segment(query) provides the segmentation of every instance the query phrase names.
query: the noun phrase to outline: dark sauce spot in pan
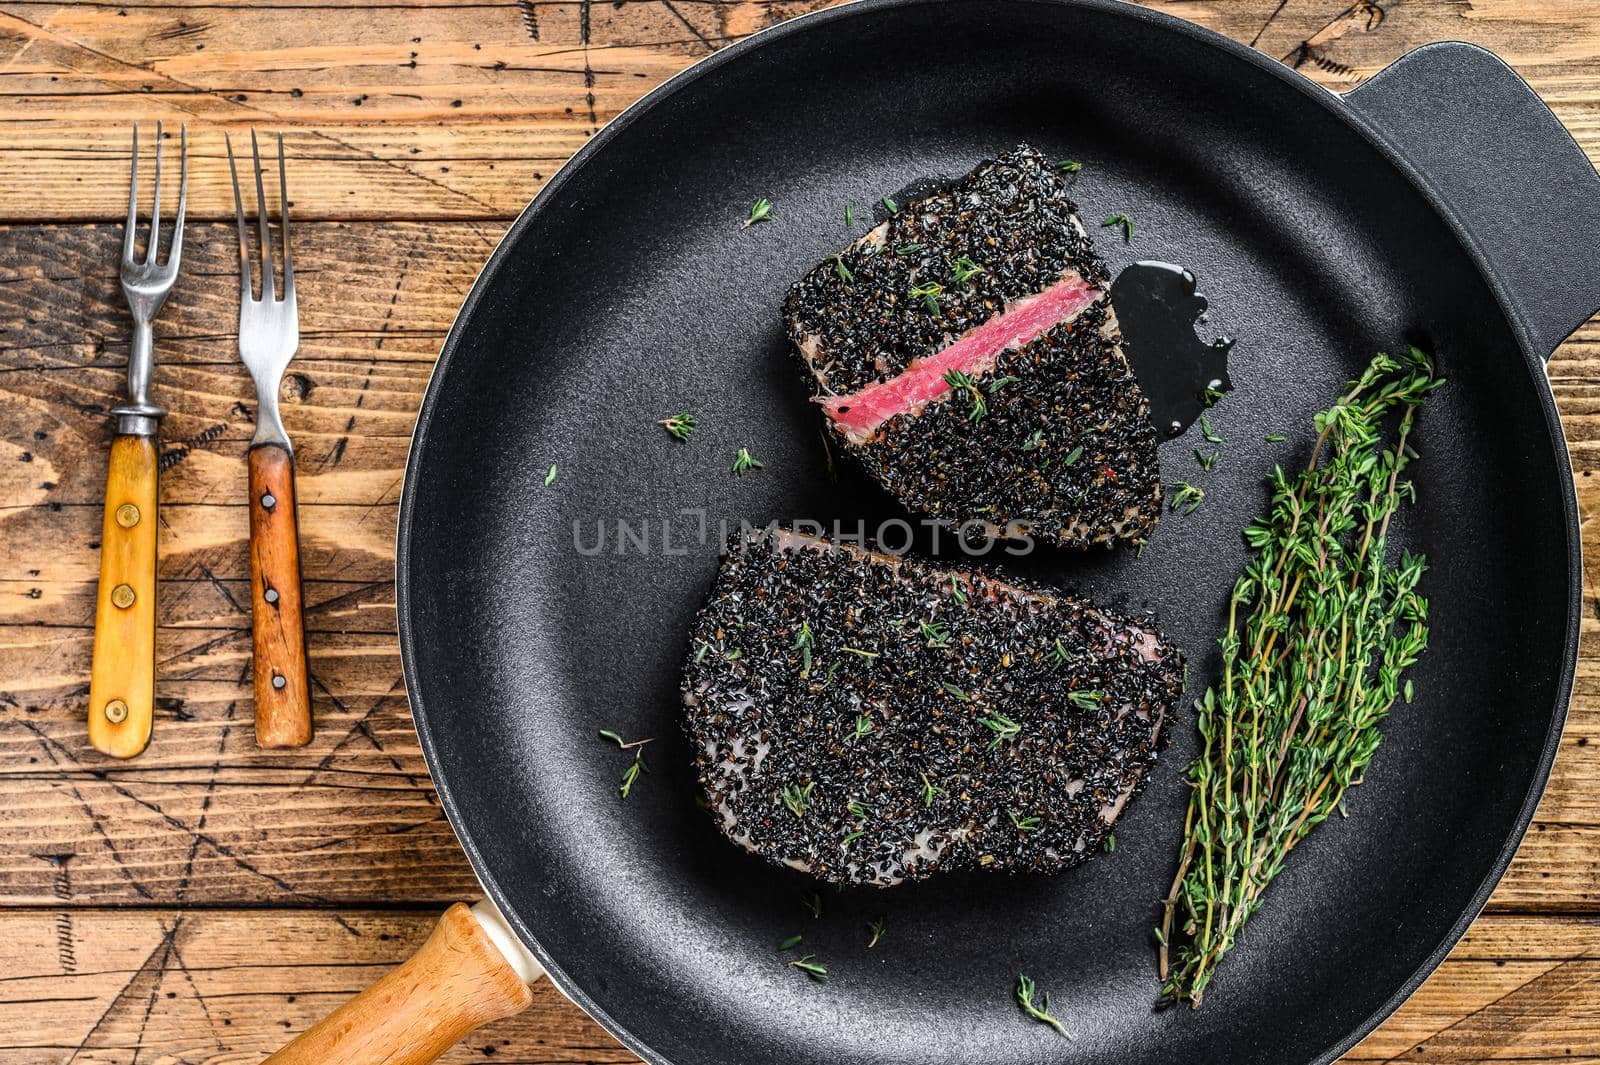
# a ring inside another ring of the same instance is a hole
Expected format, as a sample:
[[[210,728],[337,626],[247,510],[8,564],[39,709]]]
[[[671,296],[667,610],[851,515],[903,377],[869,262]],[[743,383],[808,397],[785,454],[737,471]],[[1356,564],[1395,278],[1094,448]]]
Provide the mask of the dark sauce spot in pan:
[[[1228,356],[1234,341],[1226,336],[1207,342],[1196,336],[1195,327],[1209,306],[1205,297],[1196,290],[1196,279],[1190,271],[1168,262],[1142,261],[1125,268],[1114,280],[1109,293],[1121,328],[1124,354],[1149,402],[1151,420],[1165,436],[1177,436],[1187,429],[1207,407],[1205,396],[1208,389],[1225,392],[1234,388],[1228,373]]]

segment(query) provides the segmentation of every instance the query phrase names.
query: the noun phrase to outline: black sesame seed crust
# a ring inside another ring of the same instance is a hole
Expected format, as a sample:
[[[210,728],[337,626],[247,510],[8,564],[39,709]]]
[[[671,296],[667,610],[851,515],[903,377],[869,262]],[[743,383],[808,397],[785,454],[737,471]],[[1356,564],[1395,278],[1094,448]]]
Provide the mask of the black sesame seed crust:
[[[1024,145],[975,169],[953,188],[904,205],[888,221],[841,253],[840,259],[852,280],[843,280],[832,257],[817,266],[792,288],[785,306],[789,335],[798,348],[814,337],[823,356],[812,364],[821,392],[847,394],[905,369],[913,359],[929,356],[1002,311],[1007,303],[1049,287],[1070,269],[1102,289],[1109,279],[1076,215],[1064,177],[1042,153]],[[943,285],[939,315],[932,314],[921,299],[909,295],[912,288],[929,282]],[[952,263],[964,255],[985,269],[961,285],[952,283]]]
[[[831,437],[908,508],[958,526],[974,522],[993,536],[1033,536],[1062,547],[1146,539],[1160,518],[1162,503],[1157,443],[1145,398],[1121,351],[1119,330],[1106,295],[1107,273],[1077,217],[1063,177],[1042,153],[1024,146],[980,166],[952,189],[903,206],[897,215],[841,254],[841,261],[826,260],[794,286],[785,305],[788,330],[814,395],[847,394],[903,371],[1001,312],[1009,302],[1038,292],[1073,271],[1103,291],[1098,303],[1020,349],[1003,353],[993,370],[978,379],[988,414],[973,419],[971,395],[956,391],[915,412],[895,415],[865,444],[852,441],[825,415]],[[909,291],[927,280],[945,284],[937,315]],[[985,268],[963,285],[951,284],[951,263],[963,254]],[[1007,376],[1018,378],[990,394],[989,385]]]
[[[734,537],[709,601],[696,618],[683,680],[686,728],[713,816],[732,841],[769,859],[833,882],[885,885],[967,867],[1051,874],[1094,856],[1164,744],[1182,687],[1182,656],[1151,628],[1080,603],[970,571],[951,571],[782,530]],[[872,728],[858,737],[857,721],[864,717]]]

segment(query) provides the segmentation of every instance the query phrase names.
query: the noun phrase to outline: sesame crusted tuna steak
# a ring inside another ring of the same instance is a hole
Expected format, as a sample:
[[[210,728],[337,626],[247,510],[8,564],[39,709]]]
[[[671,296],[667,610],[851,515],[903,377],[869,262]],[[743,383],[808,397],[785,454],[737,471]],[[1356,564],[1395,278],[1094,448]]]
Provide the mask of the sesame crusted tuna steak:
[[[1093,607],[972,572],[949,570],[778,529],[733,538],[709,601],[697,615],[682,687],[686,727],[711,813],[729,840],[770,860],[832,882],[885,886],[965,867],[1052,874],[1095,855],[1156,757],[1182,687],[1182,656],[1152,628]]]
[[[1161,506],[1156,434],[1144,397],[1122,353],[1104,265],[1096,255],[1059,169],[1036,150],[1024,146],[980,166],[952,188],[903,205],[885,222],[799,280],[785,302],[787,328],[833,437],[908,508],[955,525],[971,522],[997,536],[1031,535],[1068,547],[1113,540],[1142,541],[1159,519]]]

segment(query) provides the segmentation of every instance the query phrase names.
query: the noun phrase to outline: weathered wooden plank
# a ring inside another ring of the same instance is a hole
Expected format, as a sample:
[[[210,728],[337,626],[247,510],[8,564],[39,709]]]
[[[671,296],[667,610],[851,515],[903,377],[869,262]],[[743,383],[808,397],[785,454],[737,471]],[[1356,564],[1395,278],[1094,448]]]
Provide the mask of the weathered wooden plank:
[[[824,0],[600,3],[542,0],[519,3],[451,3],[307,5],[176,0],[164,3],[59,5],[11,0],[0,4],[0,202],[7,220],[115,219],[123,206],[127,125],[136,120],[190,121],[193,136],[192,207],[198,217],[224,218],[231,206],[219,131],[254,125],[288,130],[296,156],[296,207],[305,218],[504,218],[516,213],[555,168],[619,110],[691,61],[770,23],[825,4]],[[1594,158],[1600,156],[1600,33],[1586,0],[1454,0],[1384,5],[1323,0],[1149,3],[1249,42],[1335,89],[1349,88],[1409,48],[1434,40],[1463,38],[1497,50],[1545,96]]]
[[[41,909],[0,914],[0,937],[8,944],[6,980],[0,982],[0,1056],[19,1065],[59,1065],[67,1060],[126,1063],[148,1060],[219,1063],[257,1060],[409,954],[425,937],[437,915],[413,912],[279,912]],[[1600,922],[1592,919],[1484,918],[1445,964],[1401,1010],[1346,1060],[1446,1062],[1510,1060],[1529,1062],[1600,1061]],[[444,1058],[445,1062],[620,1063],[635,1060],[548,985],[541,985],[529,1012],[481,1031]],[[1008,988],[973,989],[1007,1001]]]

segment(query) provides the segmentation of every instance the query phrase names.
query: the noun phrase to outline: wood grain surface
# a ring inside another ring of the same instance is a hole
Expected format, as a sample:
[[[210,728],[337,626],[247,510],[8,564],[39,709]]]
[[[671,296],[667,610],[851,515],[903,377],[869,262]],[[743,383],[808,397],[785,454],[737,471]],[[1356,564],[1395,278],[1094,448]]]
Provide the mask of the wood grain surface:
[[[475,896],[475,883],[437,805],[410,725],[395,642],[392,555],[399,485],[413,418],[441,337],[503,227],[563,159],[629,102],[699,57],[821,0],[139,0],[85,3],[0,0],[0,945],[0,1062],[254,1063],[418,947],[446,903]],[[1560,350],[1549,369],[1577,475],[1587,560],[1584,630],[1572,717],[1534,828],[1484,916],[1449,961],[1351,1060],[1600,1062],[1600,540],[1591,521],[1600,498],[1600,324],[1590,323]],[[115,276],[129,122],[188,120],[194,152],[184,271],[157,328],[156,396],[173,410],[162,426],[156,743],[135,761],[114,763],[89,748],[84,730],[106,456],[127,353],[127,319]],[[253,742],[246,449],[253,424],[252,386],[235,356],[234,248],[226,173],[215,130],[285,128],[296,170],[296,260],[303,343],[284,386],[284,419],[296,443],[305,618],[317,735],[306,748],[262,751]],[[1583,0],[1194,0],[1152,5],[1232,35],[1342,91],[1421,42],[1455,37],[1494,48],[1536,87],[1592,156],[1600,159],[1600,7]],[[634,1060],[547,986],[523,1016],[489,1026],[445,1060],[566,1063]]]

